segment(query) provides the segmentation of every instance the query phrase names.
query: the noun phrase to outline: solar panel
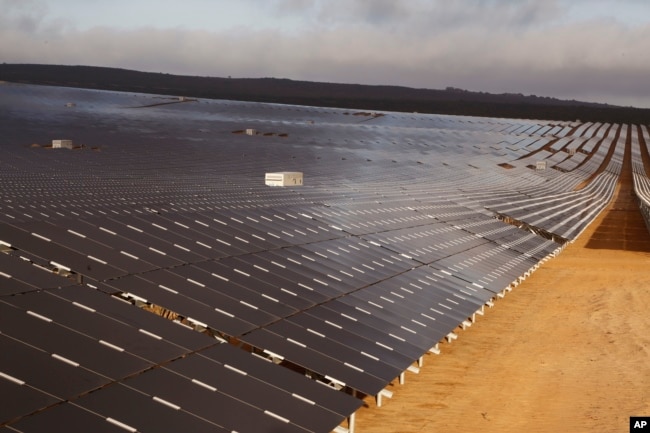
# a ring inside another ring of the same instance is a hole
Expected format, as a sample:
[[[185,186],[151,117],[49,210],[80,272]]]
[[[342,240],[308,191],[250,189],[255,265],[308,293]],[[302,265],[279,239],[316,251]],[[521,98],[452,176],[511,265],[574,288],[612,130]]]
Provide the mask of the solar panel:
[[[103,433],[122,433],[125,431],[123,426],[114,422],[108,422],[107,419],[94,412],[71,403],[63,403],[46,410],[42,411],[21,419],[17,422],[12,424],[12,431],[18,431],[27,433],[34,432],[41,432],[51,430],[53,425],[62,428],[70,428]]]
[[[75,304],[46,292],[24,294],[5,301],[25,310],[29,314],[34,314],[38,317],[50,320],[48,323],[68,329],[76,333],[90,337],[119,352],[129,353],[138,358],[157,364],[173,359],[184,354],[186,350],[155,336],[152,332],[145,329],[141,331],[104,315],[91,311],[80,304]]]
[[[327,323],[326,321],[310,314],[304,313],[289,318],[288,321],[295,323],[314,335],[334,341],[347,347],[360,351],[361,354],[372,359],[375,358],[383,363],[390,365],[399,373],[406,370],[416,356],[411,357],[389,351],[383,348],[370,339],[371,335],[362,331],[357,330],[358,335],[342,327],[337,327]]]
[[[255,325],[237,317],[221,308],[207,304],[191,297],[192,285],[179,277],[174,284],[170,284],[168,272],[162,271],[155,271],[142,276],[131,276],[110,282],[109,286],[114,288],[121,292],[133,294],[155,305],[162,307],[210,327],[221,331],[229,335],[240,335],[255,328]],[[191,290],[190,295],[186,294],[187,289]]]
[[[243,341],[265,351],[266,354],[279,355],[282,359],[286,359],[308,371],[316,373],[336,384],[343,386],[348,385],[354,389],[370,395],[375,395],[386,386],[386,380],[365,372],[363,369],[353,364],[346,365],[345,361],[341,361],[324,354],[302,342],[292,342],[290,338],[263,328],[250,333],[245,336]],[[283,331],[282,327],[279,332]]]
[[[108,297],[96,290],[90,290],[77,286],[75,287],[65,288],[49,294],[63,298],[70,302],[75,306],[88,311],[94,310],[111,319],[130,326],[143,334],[167,341],[190,352],[214,345],[213,340],[199,333],[193,332],[166,320],[161,320],[157,317],[145,311],[136,308],[117,297]]]
[[[42,392],[64,400],[72,396],[77,396],[86,393],[110,383],[110,379],[102,376],[57,353],[50,354],[34,348],[27,344],[2,335],[0,339],[4,353],[11,353],[12,357],[4,356],[1,362],[0,367],[4,375],[23,381],[28,385]]]
[[[0,276],[2,283],[0,286],[0,295],[16,294],[39,289],[47,289],[68,286],[75,284],[75,282],[52,274],[49,269],[33,266],[33,264],[11,254],[0,254],[0,267],[4,272]]]
[[[48,431],[51,425],[73,425],[93,431],[332,431],[363,404],[360,395],[376,395],[448,335],[562,249],[561,241],[575,238],[610,199],[621,166],[623,142],[612,139],[620,124],[605,131],[598,125],[585,125],[570,135],[571,123],[388,113],[367,119],[345,110],[220,101],[131,109],[125,107],[149,105],[154,96],[18,85],[0,86],[1,128],[11,131],[0,144],[0,352],[13,354],[0,358],[0,396],[0,429],[30,432]],[[300,187],[266,187],[263,174],[272,171],[304,171],[306,183]],[[72,150],[46,148],[53,129],[72,132],[84,147]],[[572,162],[565,152],[549,152],[547,143],[559,150],[584,132],[584,153]],[[605,170],[583,190],[575,190],[603,165],[611,145],[615,153]],[[565,170],[532,170],[526,167],[546,158]],[[263,132],[255,137],[231,132],[251,127]],[[78,100],[76,111],[61,108],[71,100]]]
[[[3,398],[0,407],[0,417],[3,423],[11,423],[15,420],[26,419],[31,419],[30,415],[63,401],[43,391],[39,390],[28,384],[22,379],[14,377],[4,372],[0,372],[3,380],[0,380],[0,390],[3,396],[11,396],[11,398]],[[3,431],[10,431],[8,427]]]
[[[225,432],[230,431],[219,424],[191,413],[156,395],[152,395],[132,387],[120,384],[116,384],[85,396],[77,400],[75,404],[104,418],[104,422],[115,425],[127,431],[136,431],[149,432],[173,430],[184,431],[208,431]],[[199,386],[195,386],[193,397],[198,395],[204,396]],[[211,405],[213,411],[216,406]],[[184,388],[178,391],[186,391]],[[203,404],[209,404],[209,400]]]
[[[151,362],[119,349],[109,341],[99,340],[68,329],[54,322],[49,318],[27,310],[23,310],[1,303],[0,307],[3,313],[2,333],[6,337],[51,354],[58,354],[64,358],[68,359],[102,375],[114,378],[124,377],[141,371],[152,366]],[[21,357],[16,357],[13,362],[21,363]]]
[[[288,369],[279,368],[274,364],[229,345],[220,344],[200,352],[200,356],[216,361],[224,365],[235,366],[240,370],[246,372],[248,376],[253,377],[269,385],[283,390],[293,397],[306,402],[311,402],[331,412],[339,415],[340,419],[344,418],[360,406],[362,402],[356,398],[321,385],[301,375],[297,375]]]
[[[52,263],[59,264],[78,273],[97,280],[103,280],[116,277],[122,275],[126,275],[126,272],[110,265],[105,260],[89,255],[85,255],[63,246],[57,244],[49,239],[46,235],[36,232],[30,232],[16,227],[0,224],[0,231],[5,242],[9,243],[16,249],[27,251],[40,258],[44,264]]]

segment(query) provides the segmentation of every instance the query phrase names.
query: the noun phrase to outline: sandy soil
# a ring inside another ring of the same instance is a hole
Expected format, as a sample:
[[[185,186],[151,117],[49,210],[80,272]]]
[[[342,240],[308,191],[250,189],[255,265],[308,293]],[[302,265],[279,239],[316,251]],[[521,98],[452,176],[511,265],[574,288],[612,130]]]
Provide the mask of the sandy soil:
[[[623,432],[629,429],[629,416],[650,415],[650,237],[630,194],[631,180],[627,163],[616,196],[610,205],[586,231],[557,258],[548,262],[481,317],[453,343],[441,345],[442,355],[425,355],[425,363],[419,374],[406,373],[406,384],[402,386],[396,380],[389,386],[395,395],[378,409],[372,397],[366,399],[367,406],[357,412],[356,433],[469,432]]]

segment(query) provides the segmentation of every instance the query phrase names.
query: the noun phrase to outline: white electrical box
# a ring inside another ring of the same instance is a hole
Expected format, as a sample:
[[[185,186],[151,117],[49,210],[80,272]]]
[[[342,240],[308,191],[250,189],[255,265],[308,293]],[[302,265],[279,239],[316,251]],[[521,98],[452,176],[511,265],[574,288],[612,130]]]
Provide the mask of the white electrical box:
[[[265,184],[269,186],[303,186],[303,172],[272,172],[270,173],[266,173],[265,178]]]
[[[52,148],[58,148],[73,149],[73,145],[72,140],[52,140]]]

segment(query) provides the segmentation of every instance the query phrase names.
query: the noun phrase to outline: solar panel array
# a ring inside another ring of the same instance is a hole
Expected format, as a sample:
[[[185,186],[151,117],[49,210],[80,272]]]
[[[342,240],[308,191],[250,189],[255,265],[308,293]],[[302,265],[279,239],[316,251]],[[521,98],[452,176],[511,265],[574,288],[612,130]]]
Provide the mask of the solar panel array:
[[[5,84],[0,85],[0,169],[0,384],[0,429],[21,432],[47,432],[53,422],[98,431],[152,431],[327,432],[354,426],[348,419],[362,404],[363,395],[384,395],[386,386],[406,371],[417,372],[416,364],[445,338],[450,340],[488,306],[564,247],[560,241],[575,239],[611,198],[621,164],[626,126],[389,113],[208,100],[176,102],[171,97]],[[304,171],[305,186],[273,189],[264,185],[265,171]],[[46,144],[58,138],[73,139],[75,150],[47,148]],[[528,167],[544,158],[557,169],[535,170]]]
[[[650,179],[648,176],[648,172],[644,166],[641,151],[643,146],[647,152],[649,150],[648,145],[650,142],[650,134],[647,125],[642,125],[637,128],[631,127],[631,156],[634,191],[639,204],[639,208],[647,226],[650,232]]]

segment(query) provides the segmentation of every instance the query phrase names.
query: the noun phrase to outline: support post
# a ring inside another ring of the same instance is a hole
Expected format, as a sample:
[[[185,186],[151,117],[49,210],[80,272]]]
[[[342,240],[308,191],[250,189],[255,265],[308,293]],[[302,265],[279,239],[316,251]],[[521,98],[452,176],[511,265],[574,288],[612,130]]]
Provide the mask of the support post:
[[[392,398],[393,394],[392,392],[386,389],[382,389],[376,396],[376,399],[377,407],[381,407],[382,405],[382,401],[383,397],[390,398]]]

